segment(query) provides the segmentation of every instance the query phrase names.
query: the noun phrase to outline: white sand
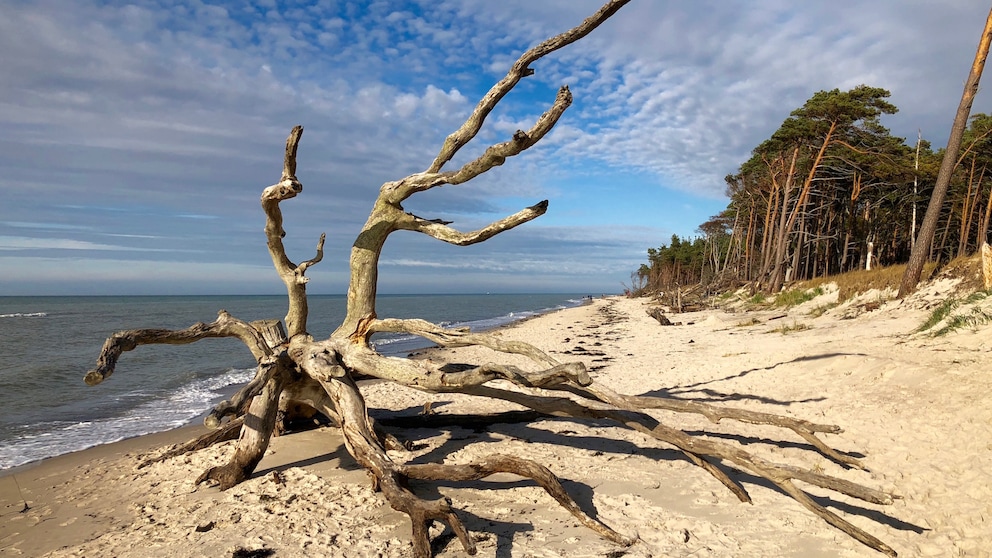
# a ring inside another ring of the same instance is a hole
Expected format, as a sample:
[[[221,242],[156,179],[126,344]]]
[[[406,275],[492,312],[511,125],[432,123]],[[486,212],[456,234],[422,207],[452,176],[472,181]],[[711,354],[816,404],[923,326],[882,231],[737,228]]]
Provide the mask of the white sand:
[[[869,472],[845,470],[805,447],[801,438],[775,429],[732,423],[714,425],[696,417],[657,413],[663,422],[693,432],[706,431],[768,459],[813,468],[904,496],[892,506],[875,506],[833,494],[819,500],[907,556],[992,556],[992,411],[989,325],[936,338],[911,333],[925,318],[935,292],[903,302],[889,302],[870,312],[862,305],[879,297],[859,299],[813,319],[808,313],[831,295],[788,311],[771,311],[730,313],[720,309],[671,317],[682,326],[662,327],[645,314],[644,300],[610,299],[534,319],[502,331],[503,337],[530,341],[562,359],[584,360],[598,381],[624,393],[654,393],[776,413],[844,427],[845,433],[823,437],[841,451],[863,453]],[[151,436],[47,461],[0,478],[0,554],[15,556],[231,556],[234,549],[272,549],[272,556],[412,556],[407,518],[389,507],[343,448],[341,436],[332,428],[277,437],[253,478],[226,492],[193,486],[193,481],[206,467],[223,462],[232,447],[226,444],[137,471],[138,454],[197,432]],[[502,424],[479,432],[464,428],[406,430],[396,434],[417,444],[411,455],[393,454],[396,459],[461,461],[489,453],[515,453],[548,465],[579,503],[622,533],[639,535],[641,541],[623,550],[585,529],[533,484],[505,474],[481,482],[416,486],[424,496],[448,495],[479,542],[479,556],[674,556],[788,556],[855,557],[882,556],[834,529],[758,478],[739,476],[755,503],[742,505],[721,484],[670,449],[620,427],[555,419],[526,424]],[[363,387],[371,407],[415,414],[429,399],[437,413],[487,412],[514,408],[506,404],[456,395],[429,395],[379,382]],[[429,357],[470,363],[489,358],[482,350],[469,348],[432,353]],[[436,527],[438,556],[464,556],[456,539]],[[31,509],[23,513],[14,477]]]

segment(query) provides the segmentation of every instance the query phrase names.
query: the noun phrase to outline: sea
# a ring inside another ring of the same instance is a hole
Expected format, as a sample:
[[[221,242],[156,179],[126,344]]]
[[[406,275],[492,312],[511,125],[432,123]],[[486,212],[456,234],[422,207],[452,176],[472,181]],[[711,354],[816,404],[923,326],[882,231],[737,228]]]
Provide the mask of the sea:
[[[287,309],[286,296],[248,296],[0,297],[0,470],[132,437],[172,429],[200,421],[214,404],[229,396],[254,375],[254,360],[245,346],[236,339],[207,339],[188,345],[144,345],[122,355],[113,376],[98,386],[87,386],[82,378],[95,364],[104,340],[118,330],[149,328],[183,329],[197,322],[212,322],[222,308],[243,321],[283,318]],[[483,331],[548,312],[581,305],[587,298],[579,294],[483,294],[475,295],[379,295],[376,312],[380,317],[421,318],[448,327],[469,327],[474,331]],[[346,299],[343,295],[309,296],[308,331],[317,338],[328,336],[345,316]],[[379,353],[398,357],[432,345],[414,335],[376,335],[372,341]]]

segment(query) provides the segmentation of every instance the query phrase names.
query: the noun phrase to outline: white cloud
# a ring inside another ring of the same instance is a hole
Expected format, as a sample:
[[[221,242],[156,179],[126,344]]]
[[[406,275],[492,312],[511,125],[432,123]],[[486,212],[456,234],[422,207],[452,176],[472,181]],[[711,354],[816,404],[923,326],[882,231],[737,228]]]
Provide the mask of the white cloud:
[[[58,250],[81,251],[109,251],[160,252],[193,253],[202,252],[202,250],[186,248],[157,248],[135,247],[97,243],[66,238],[40,238],[9,236],[0,235],[0,251],[37,251]],[[106,235],[127,238],[159,238],[151,235]]]
[[[523,49],[576,24],[598,7],[600,0],[395,0],[346,6],[327,1],[304,6],[245,4],[209,5],[195,0],[118,6],[89,1],[15,0],[4,4],[0,21],[0,75],[17,77],[0,81],[0,225],[6,249],[34,257],[48,250],[185,253],[223,265],[267,264],[257,195],[279,177],[284,139],[293,124],[306,126],[298,167],[305,193],[285,204],[289,247],[308,255],[318,234],[328,232],[325,278],[339,286],[348,250],[382,183],[426,168],[448,135]],[[770,1],[752,4],[704,0],[691,2],[633,1],[586,39],[543,60],[491,116],[476,141],[465,148],[451,168],[532,123],[548,107],[559,85],[569,84],[576,100],[553,132],[540,145],[468,185],[436,190],[409,200],[408,209],[470,228],[549,197],[573,209],[545,216],[556,227],[528,226],[502,235],[472,263],[436,244],[413,245],[417,252],[383,258],[399,269],[437,271],[454,281],[527,282],[513,271],[556,282],[564,271],[613,285],[639,263],[645,248],[665,241],[670,233],[693,234],[681,205],[719,206],[726,176],[816,90],[867,84],[889,88],[901,113],[883,120],[898,134],[913,135],[918,127],[938,147],[943,142],[980,34],[985,9],[967,0],[940,2]],[[202,269],[169,261],[155,265],[190,273]],[[631,196],[613,184],[645,183]],[[988,112],[988,94],[982,92],[973,110]],[[652,192],[673,202],[645,201]]]

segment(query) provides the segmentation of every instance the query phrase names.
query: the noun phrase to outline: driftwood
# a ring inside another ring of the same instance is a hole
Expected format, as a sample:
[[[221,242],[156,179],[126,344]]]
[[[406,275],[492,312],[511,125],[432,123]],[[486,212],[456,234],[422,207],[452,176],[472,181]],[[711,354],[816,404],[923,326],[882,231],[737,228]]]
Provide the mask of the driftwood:
[[[681,322],[675,323],[671,322],[661,309],[657,307],[655,307],[647,311],[647,314],[659,322],[660,325],[664,326],[681,325]]]
[[[368,471],[390,506],[410,516],[415,556],[430,556],[429,526],[437,520],[449,526],[470,554],[475,545],[449,499],[425,500],[407,489],[407,479],[470,481],[503,471],[535,480],[563,507],[592,530],[619,545],[633,545],[635,540],[589,516],[574,502],[551,471],[536,462],[514,455],[494,455],[462,464],[411,464],[395,460],[386,450],[404,447],[370,418],[358,380],[373,377],[431,393],[456,392],[514,402],[536,413],[517,417],[551,416],[577,420],[611,421],[641,433],[648,443],[662,442],[678,449],[700,468],[722,482],[742,503],[751,501],[745,487],[726,472],[736,469],[767,480],[826,522],[868,546],[893,557],[896,553],[889,546],[816,502],[796,481],[877,504],[890,504],[895,496],[819,472],[769,462],[732,443],[707,439],[666,425],[653,414],[659,411],[696,414],[715,422],[726,420],[778,427],[806,441],[811,448],[844,467],[863,468],[858,460],[829,447],[820,436],[842,432],[839,427],[765,413],[668,398],[624,395],[594,384],[582,362],[562,362],[531,345],[487,334],[443,328],[423,320],[379,317],[375,307],[379,255],[388,236],[399,230],[421,233],[458,246],[481,242],[541,216],[549,206],[544,200],[478,230],[464,233],[441,221],[421,218],[405,211],[401,204],[413,195],[436,187],[463,184],[541,141],[572,102],[571,92],[563,86],[550,106],[529,129],[489,148],[456,170],[443,170],[457,152],[474,138],[495,106],[521,79],[534,73],[531,63],[584,37],[625,5],[627,0],[612,0],[576,27],[527,50],[480,101],[462,126],[448,136],[436,157],[424,171],[384,184],[352,248],[346,318],[328,337],[317,339],[307,329],[306,270],[322,260],[324,236],[318,240],[314,257],[296,265],[284,251],[281,203],[301,194],[303,187],[296,174],[297,149],[304,129],[295,127],[287,140],[280,181],[262,191],[261,202],[266,218],[265,234],[273,265],[287,288],[288,310],[281,327],[270,321],[246,323],[221,310],[214,323],[198,323],[182,330],[122,330],[106,340],[96,366],[84,378],[89,385],[100,384],[113,374],[121,354],[146,344],[186,344],[213,337],[237,337],[258,361],[256,375],[229,400],[216,405],[204,422],[223,431],[218,440],[240,433],[227,463],[204,472],[197,480],[227,489],[247,479],[258,465],[276,428],[280,411],[301,403],[321,412],[341,428],[348,452]],[[452,370],[432,361],[381,357],[368,342],[378,332],[398,332],[417,335],[443,347],[478,345],[499,353],[523,355],[533,364],[528,369],[487,361]],[[511,391],[490,384],[494,380],[507,380],[517,387]],[[177,452],[204,446],[202,441]]]

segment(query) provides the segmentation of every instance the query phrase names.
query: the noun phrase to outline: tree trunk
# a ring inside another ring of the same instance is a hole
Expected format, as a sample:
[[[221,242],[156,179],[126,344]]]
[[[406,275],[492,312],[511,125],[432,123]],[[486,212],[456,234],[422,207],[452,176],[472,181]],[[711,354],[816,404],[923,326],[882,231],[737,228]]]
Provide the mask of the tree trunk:
[[[990,188],[987,199],[984,215],[978,231],[977,243],[980,246],[988,242],[988,234],[990,222],[990,218],[992,218],[992,188]]]
[[[903,298],[915,290],[927,258],[927,253],[935,233],[942,206],[950,183],[963,136],[978,87],[992,40],[992,10],[990,10],[962,96],[956,113],[934,189],[908,264],[900,283],[898,297]]]
[[[797,146],[793,152],[789,168],[785,182],[782,188],[783,192],[782,204],[779,216],[779,222],[775,244],[773,252],[772,268],[766,292],[777,292],[781,284],[781,276],[786,253],[786,247],[789,231],[788,224],[791,220],[788,209],[790,204],[792,185],[794,181],[795,166],[799,151]]]

